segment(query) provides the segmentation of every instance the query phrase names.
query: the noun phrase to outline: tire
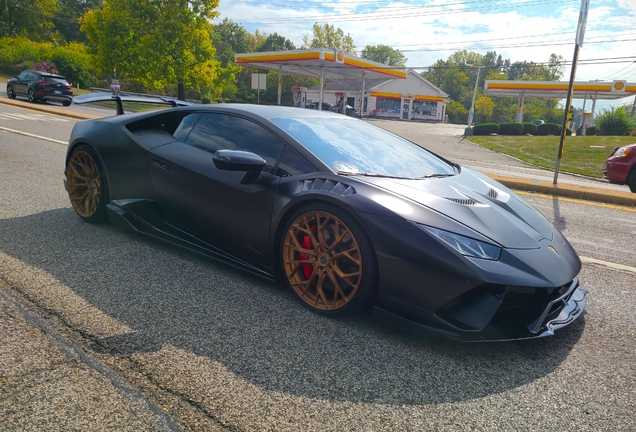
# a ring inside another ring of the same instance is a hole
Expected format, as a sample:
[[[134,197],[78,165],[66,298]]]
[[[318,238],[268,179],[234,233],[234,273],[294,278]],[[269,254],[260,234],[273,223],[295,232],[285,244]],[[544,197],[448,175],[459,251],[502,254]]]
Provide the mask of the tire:
[[[10,99],[15,99],[16,97],[16,96],[11,85],[8,85],[6,89],[7,97]]]
[[[627,183],[629,187],[631,192],[636,193],[636,168],[634,168],[628,178],[628,182]]]
[[[34,103],[38,102],[37,101],[37,97],[36,99],[35,92],[34,93],[33,89],[29,89],[28,92],[28,98],[29,102]]]
[[[70,100],[66,100],[62,102],[63,106],[67,107],[71,105],[71,101]]]
[[[352,314],[367,305],[376,293],[377,279],[377,266],[373,246],[362,228],[354,218],[338,207],[325,203],[317,203],[300,208],[294,212],[285,226],[280,245],[282,276],[287,284],[307,308],[322,315],[337,316]]]
[[[107,221],[107,211],[106,206],[109,200],[108,187],[102,164],[95,152],[89,147],[85,145],[79,145],[73,150],[68,159],[66,167],[67,189],[72,206],[78,215],[87,222],[96,223]]]

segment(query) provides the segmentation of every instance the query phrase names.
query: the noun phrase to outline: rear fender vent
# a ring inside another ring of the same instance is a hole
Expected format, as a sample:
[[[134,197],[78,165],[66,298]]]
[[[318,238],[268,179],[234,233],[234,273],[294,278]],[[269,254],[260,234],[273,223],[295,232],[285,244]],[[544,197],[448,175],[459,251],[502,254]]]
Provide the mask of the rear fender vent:
[[[494,199],[496,199],[498,197],[499,193],[495,190],[491,188],[488,194],[488,196]]]
[[[354,188],[346,184],[340,182],[327,179],[321,179],[308,179],[299,181],[296,189],[296,193],[308,191],[315,191],[320,190],[337,194],[343,196],[354,195],[356,192]]]

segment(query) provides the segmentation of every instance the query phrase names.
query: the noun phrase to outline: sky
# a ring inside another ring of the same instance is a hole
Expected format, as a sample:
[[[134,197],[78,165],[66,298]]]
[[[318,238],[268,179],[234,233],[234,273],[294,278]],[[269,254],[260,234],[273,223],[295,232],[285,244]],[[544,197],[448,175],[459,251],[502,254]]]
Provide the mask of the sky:
[[[219,15],[214,24],[227,18],[253,32],[277,33],[289,39],[300,49],[304,35],[312,36],[313,23],[327,23],[341,29],[352,37],[359,56],[364,46],[383,44],[399,50],[408,58],[407,66],[422,71],[440,59],[445,60],[456,51],[464,49],[482,54],[493,50],[512,62],[519,61],[547,62],[552,52],[562,56],[570,63],[573,58],[581,0],[401,0],[220,0]],[[576,73],[576,81],[610,81],[618,79],[636,83],[636,0],[590,0],[583,45],[579,52],[579,61]],[[598,101],[596,110],[610,106],[630,105],[635,101],[633,97],[614,101]],[[571,69],[570,64],[565,68],[563,80],[569,80]],[[573,105],[580,108],[584,103],[576,100]],[[589,100],[586,111],[590,108]]]

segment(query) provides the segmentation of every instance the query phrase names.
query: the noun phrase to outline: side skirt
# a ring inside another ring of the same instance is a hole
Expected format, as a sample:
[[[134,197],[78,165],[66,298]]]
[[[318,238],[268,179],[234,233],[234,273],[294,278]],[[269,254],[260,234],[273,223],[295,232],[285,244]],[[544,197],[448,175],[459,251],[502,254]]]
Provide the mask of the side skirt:
[[[152,208],[158,204],[147,200],[120,200],[110,202],[107,206],[109,221],[117,226],[158,239],[203,255],[228,265],[270,280],[276,280],[275,275],[271,272],[261,269],[238,258],[196,237],[158,217]]]

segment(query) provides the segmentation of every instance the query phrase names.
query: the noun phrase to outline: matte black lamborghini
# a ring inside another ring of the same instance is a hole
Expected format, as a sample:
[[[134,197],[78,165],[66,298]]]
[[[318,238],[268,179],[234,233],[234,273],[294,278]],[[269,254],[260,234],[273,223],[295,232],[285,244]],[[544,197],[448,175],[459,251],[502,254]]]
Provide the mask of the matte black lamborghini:
[[[287,107],[223,104],[181,107],[79,122],[73,129],[66,158],[65,185],[73,207],[80,217],[90,222],[105,220],[180,245],[269,278],[281,277],[306,307],[329,316],[350,313],[373,304],[375,318],[414,330],[429,330],[466,341],[521,339],[547,336],[581,316],[586,304],[586,291],[579,287],[580,260],[570,244],[549,221],[512,191],[483,175],[450,162],[414,144],[360,120],[328,112]]]

